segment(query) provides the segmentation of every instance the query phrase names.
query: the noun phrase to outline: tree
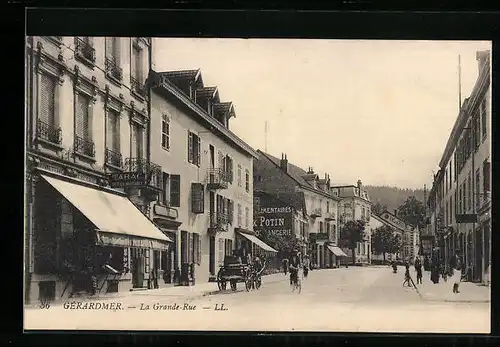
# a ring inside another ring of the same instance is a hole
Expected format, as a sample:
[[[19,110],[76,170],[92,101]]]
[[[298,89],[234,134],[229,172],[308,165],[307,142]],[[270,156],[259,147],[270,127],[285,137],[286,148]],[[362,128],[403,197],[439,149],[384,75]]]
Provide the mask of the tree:
[[[356,261],[355,250],[358,243],[364,241],[365,231],[364,233],[365,227],[365,222],[362,220],[358,220],[352,221],[352,220],[346,222],[341,229],[340,239],[339,242],[342,247],[348,248],[352,250],[352,255],[353,265]]]
[[[386,253],[392,253],[391,251],[393,246],[394,236],[394,232],[393,228],[387,225],[383,225],[375,229],[372,235],[372,250],[378,254],[382,254],[385,263],[386,257]]]
[[[401,252],[403,246],[403,242],[401,234],[398,233],[394,233],[390,243],[389,253],[392,253],[397,254]]]
[[[400,218],[409,224],[422,228],[425,224],[425,215],[426,213],[424,204],[419,200],[416,199],[415,196],[411,196],[406,199],[404,203],[398,207],[397,212],[398,210],[398,217]]]
[[[374,214],[379,215],[386,210],[387,210],[387,205],[385,204],[382,205],[378,200],[374,205],[373,203],[371,210]]]

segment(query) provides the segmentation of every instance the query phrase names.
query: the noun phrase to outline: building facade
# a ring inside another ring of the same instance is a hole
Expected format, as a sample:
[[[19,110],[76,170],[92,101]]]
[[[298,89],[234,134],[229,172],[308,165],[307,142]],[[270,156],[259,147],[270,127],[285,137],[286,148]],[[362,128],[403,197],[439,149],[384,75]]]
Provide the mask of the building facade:
[[[399,218],[397,214],[397,210],[395,210],[393,214],[387,211],[382,212],[380,216],[387,224],[394,228],[395,232],[399,234],[401,238],[402,242],[402,246],[401,251],[396,254],[396,258],[399,260],[407,261],[411,264],[420,253],[420,232],[418,227],[409,224]]]
[[[164,276],[164,286],[176,282],[176,273],[182,273],[183,266],[192,269],[197,282],[213,281],[226,255],[232,255],[233,250],[251,251],[256,239],[253,230],[253,160],[258,155],[251,147],[229,130],[230,120],[236,116],[231,102],[221,102],[217,87],[205,87],[199,70],[165,72],[151,72],[151,158],[161,166],[163,193],[152,205],[152,218],[175,242],[170,254],[162,254],[163,261],[159,270]]]
[[[357,264],[371,264],[371,229],[369,224],[371,217],[371,202],[368,193],[362,189],[362,184],[361,180],[358,180],[357,185],[344,185],[331,187],[332,194],[340,199],[339,206],[339,213],[340,229],[347,221],[356,220],[363,220],[365,223],[364,241],[357,243],[357,247],[355,251],[355,256]],[[351,250],[345,250],[345,252],[350,254],[350,258],[352,258]],[[345,259],[346,263],[350,261],[349,259]]]
[[[372,213],[370,217],[370,219],[368,223],[370,230],[370,234],[373,239],[374,235],[374,234],[379,227],[386,225],[393,227],[382,218],[373,213]],[[385,260],[383,254],[377,254],[373,248],[372,247],[371,256],[372,261],[393,261],[397,260],[397,254],[395,253],[386,253],[385,256]]]
[[[491,263],[491,100],[490,51],[481,51],[476,54],[479,74],[470,96],[464,100],[439,164],[440,171],[436,174],[427,204],[430,216],[430,222],[434,230],[440,249],[440,260],[447,265],[453,253],[458,253],[465,265],[470,280],[488,283]]]
[[[304,210],[307,217],[307,223],[304,227],[307,245],[303,246],[303,254],[309,255],[311,262],[320,268],[336,266],[338,257],[345,255],[337,246],[338,242],[338,221],[337,216],[339,198],[333,195],[330,189],[330,181],[327,175],[321,180],[311,167],[306,171],[295,165],[289,163],[285,153],[280,159],[258,150],[259,158],[254,164],[254,184],[256,189],[262,191],[273,194],[279,197],[283,195],[292,195],[299,192],[303,198]]]
[[[147,217],[149,204],[161,191],[157,167],[148,158],[149,121],[148,112],[149,98],[145,83],[151,59],[151,40],[146,38],[90,37],[59,37],[28,37],[26,41],[26,151],[25,296],[26,302],[58,299],[79,294],[97,294],[152,287],[154,280],[150,275],[152,250],[168,250],[170,239],[151,223]]]

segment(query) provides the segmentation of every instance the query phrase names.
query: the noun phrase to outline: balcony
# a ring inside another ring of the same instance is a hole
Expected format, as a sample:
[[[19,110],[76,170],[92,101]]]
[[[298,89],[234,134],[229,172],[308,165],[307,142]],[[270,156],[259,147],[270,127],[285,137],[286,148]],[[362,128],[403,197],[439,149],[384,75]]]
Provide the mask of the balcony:
[[[210,213],[210,225],[209,230],[212,232],[218,232],[225,231],[227,230],[227,226],[229,222],[229,219],[227,214],[220,212],[214,212],[214,211]]]
[[[318,208],[317,209],[313,209],[310,215],[313,218],[317,218],[322,216],[322,210]]]
[[[84,138],[79,136],[75,136],[74,145],[74,149],[75,153],[82,155],[89,158],[94,158],[95,156],[95,145],[93,141],[85,139]]]
[[[139,79],[132,77],[130,79],[131,89],[132,93],[136,96],[142,99],[145,99],[147,95],[147,92],[145,84],[140,81]]]
[[[123,155],[119,152],[114,151],[107,148],[106,147],[105,154],[105,163],[110,166],[121,169],[123,165],[122,156]]]
[[[227,189],[228,187],[229,178],[228,175],[223,169],[219,168],[210,168],[207,172],[207,188],[212,190],[217,189]]]
[[[41,141],[60,146],[62,142],[62,132],[61,128],[57,128],[47,123],[40,120],[37,120],[36,136],[37,140],[41,140]]]
[[[331,213],[326,213],[325,216],[325,221],[335,221],[336,219],[335,213],[333,213],[329,212]]]
[[[491,192],[489,191],[485,191],[487,192],[479,193],[477,194],[476,205],[476,207],[477,213],[481,214],[487,209],[491,207]]]
[[[87,42],[81,38],[76,38],[75,41],[75,50],[76,56],[80,58],[85,62],[89,64],[94,65],[96,60],[95,50],[90,43]]]
[[[122,68],[120,67],[116,61],[116,59],[107,57],[105,61],[105,66],[106,74],[108,77],[116,82],[121,83],[123,76]]]

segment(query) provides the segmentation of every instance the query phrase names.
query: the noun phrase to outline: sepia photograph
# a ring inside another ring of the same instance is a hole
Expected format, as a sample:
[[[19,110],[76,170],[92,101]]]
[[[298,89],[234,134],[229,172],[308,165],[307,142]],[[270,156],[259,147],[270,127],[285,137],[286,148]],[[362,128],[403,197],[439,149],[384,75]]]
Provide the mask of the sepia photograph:
[[[490,333],[492,107],[491,98],[491,41],[467,41],[192,38],[88,36],[26,36],[25,63],[24,330],[98,330],[217,331],[417,333]]]

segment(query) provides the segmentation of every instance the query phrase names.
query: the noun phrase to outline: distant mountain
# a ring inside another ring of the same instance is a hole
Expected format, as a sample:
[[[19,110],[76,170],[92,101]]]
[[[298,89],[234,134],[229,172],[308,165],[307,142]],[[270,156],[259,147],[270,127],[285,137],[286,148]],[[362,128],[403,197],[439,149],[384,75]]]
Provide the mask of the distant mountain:
[[[392,212],[404,202],[407,197],[414,196],[424,203],[424,189],[413,189],[384,186],[371,186],[367,185],[363,187],[368,193],[371,200],[374,204],[378,202],[383,205],[387,205],[388,211]]]

